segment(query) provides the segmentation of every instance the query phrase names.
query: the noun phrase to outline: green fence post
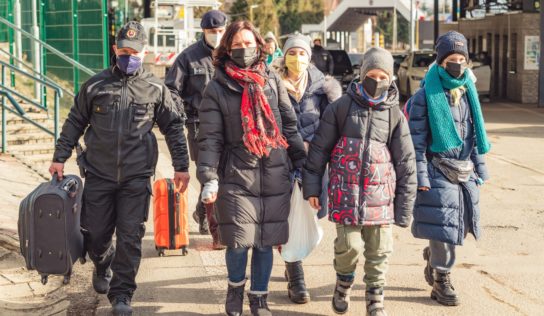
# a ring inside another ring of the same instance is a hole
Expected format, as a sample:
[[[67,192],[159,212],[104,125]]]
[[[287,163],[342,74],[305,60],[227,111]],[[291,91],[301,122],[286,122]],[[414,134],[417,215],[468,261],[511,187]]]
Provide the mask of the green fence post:
[[[7,118],[6,117],[5,100],[4,95],[2,95],[1,99],[2,123],[1,121],[2,127],[2,153],[6,153],[7,151],[7,147],[6,149],[7,142],[6,137],[7,139],[6,122]],[[1,71],[1,84],[4,85],[5,79],[5,70],[3,65],[2,64]]]
[[[109,47],[109,39],[108,18],[108,13],[107,0],[102,0],[102,8],[101,6],[102,14],[102,20],[103,42],[103,68],[108,68],[109,66],[110,59],[109,52],[110,52]]]
[[[72,37],[73,59],[77,62],[79,62],[79,43],[78,20],[78,14],[77,10],[78,0],[72,0],[72,31],[73,39]],[[74,94],[77,94],[79,89],[79,69],[74,66],[73,69]]]
[[[39,8],[40,12],[39,18],[40,36],[40,40],[46,42],[46,25],[45,27],[46,19],[45,20],[46,12],[46,1],[42,0],[38,0],[40,4]],[[41,73],[46,76],[47,70],[46,64],[47,60],[46,56],[47,52],[47,49],[41,45]],[[42,103],[45,108],[47,108],[47,87],[44,85],[42,88]]]
[[[15,36],[14,31],[12,28],[8,28],[8,34],[9,48],[10,54],[14,55],[15,51]],[[13,12],[14,8],[13,4],[13,0],[8,0],[8,20],[10,23],[14,23],[14,19]],[[15,87],[15,75],[14,71],[10,71],[10,77],[11,87]],[[10,64],[14,66],[15,63],[14,59],[10,57]]]

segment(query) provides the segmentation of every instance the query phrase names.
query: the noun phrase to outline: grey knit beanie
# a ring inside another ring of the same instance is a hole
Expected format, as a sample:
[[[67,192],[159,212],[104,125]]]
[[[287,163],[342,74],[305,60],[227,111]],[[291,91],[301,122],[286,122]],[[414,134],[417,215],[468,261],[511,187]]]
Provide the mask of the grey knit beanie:
[[[377,47],[373,47],[366,51],[363,57],[363,61],[360,70],[360,75],[361,81],[370,70],[376,69],[380,69],[388,74],[390,84],[393,80],[394,74],[394,61],[392,56],[390,52],[382,48]]]
[[[291,34],[287,39],[283,47],[283,51],[284,55],[286,55],[288,50],[295,47],[304,49],[307,53],[310,58],[312,54],[312,50],[310,44],[310,38],[307,36],[300,34]]]

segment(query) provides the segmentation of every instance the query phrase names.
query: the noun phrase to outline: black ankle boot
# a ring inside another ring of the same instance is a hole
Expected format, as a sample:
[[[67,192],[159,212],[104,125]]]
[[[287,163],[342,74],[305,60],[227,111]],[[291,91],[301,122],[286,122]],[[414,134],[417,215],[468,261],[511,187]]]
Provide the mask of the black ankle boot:
[[[241,316],[243,311],[243,302],[245,282],[238,286],[234,286],[229,283],[228,288],[225,306],[226,314],[229,316]]]
[[[111,301],[112,307],[112,312],[114,316],[131,316],[132,314],[131,300],[128,296],[122,295],[118,296],[117,296]]]
[[[248,293],[248,296],[250,304],[250,308],[252,316],[272,316],[272,314],[267,304],[267,294],[254,294]]]
[[[286,274],[288,282],[288,295],[291,301],[298,304],[304,304],[310,302],[310,295],[306,288],[304,277],[304,273],[301,260],[296,262],[286,262]]]
[[[439,303],[443,305],[450,306],[455,306],[459,305],[459,300],[450,279],[450,273],[443,273],[435,272],[433,288],[431,294],[431,298]]]
[[[93,269],[92,283],[94,290],[99,294],[107,294],[109,290],[110,286],[110,282],[112,278],[112,271],[109,267],[105,269],[98,269],[95,267],[94,271]]]
[[[353,280],[348,282],[347,281],[343,281],[337,278],[336,284],[332,300],[332,306],[335,313],[339,314],[343,314],[347,312],[349,307],[350,299],[350,295],[351,287],[353,283]]]
[[[423,251],[423,257],[426,262],[426,265],[424,269],[424,273],[425,279],[429,286],[433,286],[434,282],[434,278],[433,273],[434,275],[434,269],[431,267],[430,262],[430,247],[425,247]]]

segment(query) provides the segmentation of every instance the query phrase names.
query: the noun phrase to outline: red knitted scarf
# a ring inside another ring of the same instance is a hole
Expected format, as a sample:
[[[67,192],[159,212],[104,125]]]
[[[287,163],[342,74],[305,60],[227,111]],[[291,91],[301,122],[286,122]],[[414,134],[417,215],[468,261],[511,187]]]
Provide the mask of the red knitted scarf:
[[[266,80],[264,76],[265,67],[264,63],[258,63],[254,66],[250,68],[244,69],[239,68],[233,63],[229,61],[225,65],[226,74],[233,79],[243,87],[241,106],[241,115],[243,132],[244,132],[243,138],[244,144],[249,151],[259,157],[268,156],[272,148],[288,147],[286,139],[280,132],[278,126],[263,89]]]

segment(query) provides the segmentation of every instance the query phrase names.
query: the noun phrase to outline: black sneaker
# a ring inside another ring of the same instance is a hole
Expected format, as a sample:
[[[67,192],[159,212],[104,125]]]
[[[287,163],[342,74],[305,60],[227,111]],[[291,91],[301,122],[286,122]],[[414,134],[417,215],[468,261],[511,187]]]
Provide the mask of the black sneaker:
[[[124,295],[119,295],[121,296],[116,296],[112,301],[112,311],[114,316],[131,316],[132,314],[131,300],[128,296]]]
[[[109,267],[104,271],[98,271],[96,267],[95,267],[93,271],[92,283],[95,291],[100,294],[104,294],[108,293],[109,289],[110,282],[112,278],[112,271]]]

